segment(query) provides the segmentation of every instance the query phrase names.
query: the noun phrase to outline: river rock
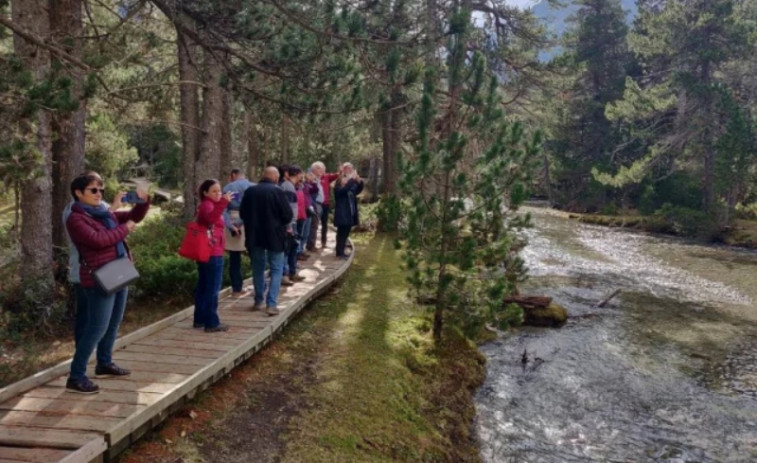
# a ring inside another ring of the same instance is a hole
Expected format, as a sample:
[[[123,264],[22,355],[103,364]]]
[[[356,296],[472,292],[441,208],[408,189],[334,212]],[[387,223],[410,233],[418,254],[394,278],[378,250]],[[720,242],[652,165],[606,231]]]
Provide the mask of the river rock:
[[[529,326],[556,327],[562,326],[566,322],[568,314],[566,309],[562,306],[552,301],[552,298],[543,296],[533,296],[513,295],[504,299],[504,306],[513,303],[521,307],[524,312],[524,324]]]

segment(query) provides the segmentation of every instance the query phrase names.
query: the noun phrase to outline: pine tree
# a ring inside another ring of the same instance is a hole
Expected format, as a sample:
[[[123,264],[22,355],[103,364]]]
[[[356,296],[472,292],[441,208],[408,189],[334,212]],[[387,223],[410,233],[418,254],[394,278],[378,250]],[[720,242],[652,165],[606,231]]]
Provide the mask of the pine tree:
[[[471,23],[470,10],[456,9],[451,16],[449,24],[446,66],[435,66],[432,60],[425,76],[423,94],[417,118],[419,138],[413,159],[403,162],[400,184],[406,219],[403,232],[406,264],[410,282],[421,299],[433,301],[434,311],[433,333],[437,340],[441,338],[445,320],[472,336],[487,320],[506,325],[515,314],[502,312],[502,299],[523,275],[522,263],[517,255],[520,244],[513,231],[525,223],[510,215],[525,198],[528,163],[539,151],[539,134],[527,142],[521,124],[506,122],[501,105],[497,79],[487,71],[485,58],[479,52],[468,54]],[[437,82],[445,88],[436,88]]]

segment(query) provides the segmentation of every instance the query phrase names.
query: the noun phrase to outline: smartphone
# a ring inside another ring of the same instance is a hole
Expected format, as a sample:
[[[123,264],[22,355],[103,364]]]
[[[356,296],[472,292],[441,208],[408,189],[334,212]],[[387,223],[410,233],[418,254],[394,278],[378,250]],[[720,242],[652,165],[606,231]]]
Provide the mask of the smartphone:
[[[232,198],[235,201],[239,201],[240,199],[241,194],[238,192],[234,192]]]
[[[123,196],[122,200],[121,198],[122,203],[126,203],[141,204],[145,202],[145,201],[138,197],[136,190],[130,190]]]

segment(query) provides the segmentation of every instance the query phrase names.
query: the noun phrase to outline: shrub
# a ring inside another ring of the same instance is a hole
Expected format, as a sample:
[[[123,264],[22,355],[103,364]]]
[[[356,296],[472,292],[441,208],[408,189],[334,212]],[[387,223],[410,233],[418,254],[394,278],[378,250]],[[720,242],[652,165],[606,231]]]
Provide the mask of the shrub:
[[[132,285],[130,294],[136,298],[152,298],[170,296],[181,294],[191,295],[197,279],[196,263],[181,257],[177,254],[185,229],[185,224],[178,214],[165,213],[147,218],[129,238],[128,242],[134,256],[136,266],[140,274],[140,278]]]
[[[674,206],[669,203],[665,203],[662,207],[655,212],[655,215],[663,219],[676,234],[689,237],[696,237],[706,239],[711,239],[717,235],[719,231],[716,221],[712,216],[702,211],[680,206]]]

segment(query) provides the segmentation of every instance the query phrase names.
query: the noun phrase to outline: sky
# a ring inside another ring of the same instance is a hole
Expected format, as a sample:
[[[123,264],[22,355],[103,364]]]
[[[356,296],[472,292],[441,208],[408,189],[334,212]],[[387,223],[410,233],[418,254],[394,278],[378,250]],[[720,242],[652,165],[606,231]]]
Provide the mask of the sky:
[[[521,7],[521,8],[525,7],[529,7],[539,2],[539,0],[505,0],[505,4],[506,3],[513,6]]]

